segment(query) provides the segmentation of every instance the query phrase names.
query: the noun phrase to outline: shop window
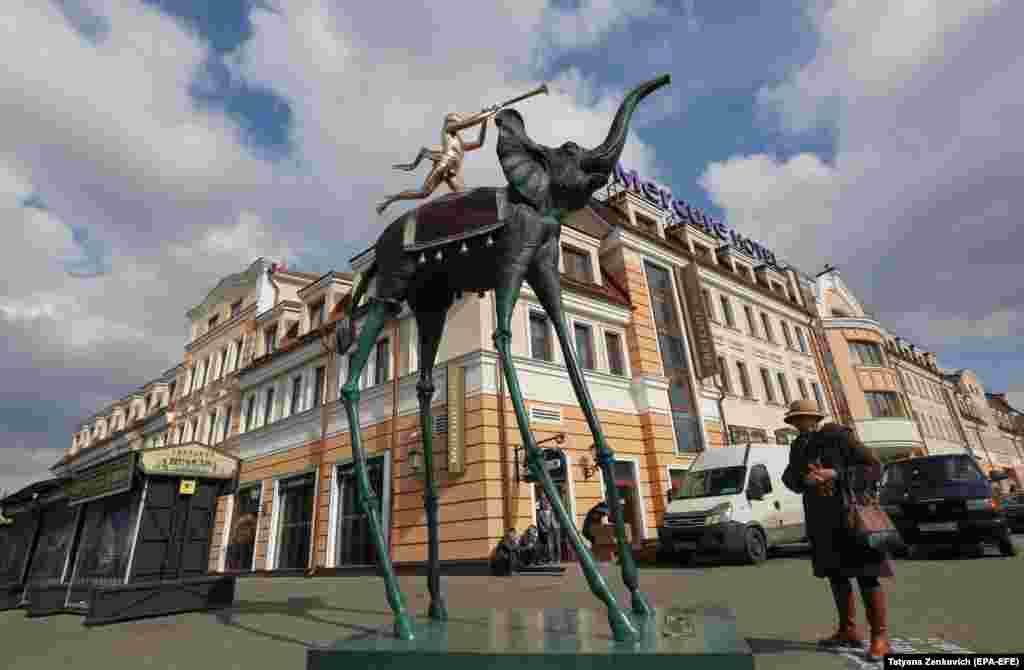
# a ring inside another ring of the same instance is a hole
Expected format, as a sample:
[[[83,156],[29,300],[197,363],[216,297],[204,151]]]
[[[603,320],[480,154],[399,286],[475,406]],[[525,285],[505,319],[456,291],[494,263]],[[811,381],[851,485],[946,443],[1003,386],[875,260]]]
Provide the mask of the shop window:
[[[77,524],[77,509],[64,504],[57,504],[43,510],[40,530],[36,548],[32,556],[27,582],[37,585],[57,585],[64,582],[65,567]]]
[[[605,340],[609,365],[609,370],[611,374],[621,376],[625,374],[625,368],[621,337],[618,333],[605,332]]]
[[[889,417],[903,417],[905,416],[897,394],[890,392],[883,392],[871,391],[864,394],[871,411],[871,415],[876,418]]]
[[[225,560],[225,571],[249,571],[253,569],[254,561],[254,555],[262,486],[250,486],[239,490],[235,497],[231,523]]]
[[[531,310],[529,318],[530,324],[531,350],[531,358],[550,362],[553,361],[550,331],[546,315]]]
[[[78,589],[88,586],[110,586],[123,584],[127,575],[131,548],[134,541],[139,500],[139,492],[130,492],[104,498],[85,504],[84,517],[72,580],[72,587]]]
[[[337,480],[340,505],[337,532],[336,564],[340,566],[349,565],[374,565],[376,561],[376,552],[370,529],[369,521],[358,495],[354,464],[350,463],[339,467]],[[367,470],[371,489],[377,493],[378,518],[383,525],[382,513],[387,484],[384,479],[384,460],[380,456],[367,460]],[[388,528],[384,528],[385,538],[389,535]]]
[[[309,473],[280,481],[278,485],[280,513],[276,554],[276,569],[302,569],[308,565],[315,482],[315,473]]]
[[[592,330],[589,326],[579,323],[574,323],[575,346],[577,359],[580,366],[586,370],[594,370],[594,364],[593,339]]]
[[[566,275],[580,282],[589,283],[593,283],[593,274],[590,254],[584,251],[575,249],[564,244],[562,248],[564,270]]]

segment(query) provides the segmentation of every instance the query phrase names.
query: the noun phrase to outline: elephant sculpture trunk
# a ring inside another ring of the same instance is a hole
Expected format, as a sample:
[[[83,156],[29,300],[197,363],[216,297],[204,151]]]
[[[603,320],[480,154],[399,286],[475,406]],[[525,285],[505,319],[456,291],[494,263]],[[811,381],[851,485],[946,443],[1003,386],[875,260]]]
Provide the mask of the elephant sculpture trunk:
[[[600,146],[586,152],[581,160],[581,168],[588,173],[597,173],[610,174],[619,158],[624,146],[628,133],[629,124],[633,113],[640,101],[659,88],[670,83],[670,75],[667,74],[640,84],[627,95],[621,104],[612,124],[606,139]]]

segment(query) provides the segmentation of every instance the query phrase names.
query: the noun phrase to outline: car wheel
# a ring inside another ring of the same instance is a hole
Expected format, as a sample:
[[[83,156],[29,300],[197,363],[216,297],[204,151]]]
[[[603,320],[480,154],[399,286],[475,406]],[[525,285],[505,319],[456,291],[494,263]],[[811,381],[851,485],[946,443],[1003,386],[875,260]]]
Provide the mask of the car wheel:
[[[746,530],[745,537],[744,554],[743,558],[750,564],[758,564],[763,562],[767,557],[767,547],[765,538],[762,532],[757,528],[751,527]]]
[[[1018,551],[1009,535],[1007,535],[1000,539],[998,543],[998,547],[1003,557],[1012,557],[1017,555]]]

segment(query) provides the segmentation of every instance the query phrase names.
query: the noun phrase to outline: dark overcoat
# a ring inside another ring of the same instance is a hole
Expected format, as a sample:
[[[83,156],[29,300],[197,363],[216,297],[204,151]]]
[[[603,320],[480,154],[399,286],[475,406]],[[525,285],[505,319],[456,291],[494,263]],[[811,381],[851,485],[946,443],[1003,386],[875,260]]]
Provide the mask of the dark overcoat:
[[[791,445],[788,465],[782,477],[783,483],[794,492],[802,494],[807,532],[812,546],[813,573],[817,577],[839,576],[844,577],[870,576],[881,577],[893,577],[893,566],[887,555],[857,545],[852,539],[844,521],[844,504],[840,492],[849,481],[855,492],[862,492],[881,478],[881,463],[875,454],[860,442],[848,428],[830,422],[815,432],[801,434]],[[816,462],[837,472],[831,491],[818,487],[809,487],[803,482],[809,471],[809,464]]]

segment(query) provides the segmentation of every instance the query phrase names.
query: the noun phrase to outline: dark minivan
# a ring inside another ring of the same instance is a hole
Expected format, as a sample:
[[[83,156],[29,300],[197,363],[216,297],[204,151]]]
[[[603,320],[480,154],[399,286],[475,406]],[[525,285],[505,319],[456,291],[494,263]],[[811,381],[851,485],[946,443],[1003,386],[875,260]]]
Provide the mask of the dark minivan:
[[[917,544],[968,544],[995,543],[1004,557],[1016,555],[1005,516],[998,500],[994,497],[991,482],[1006,478],[1005,473],[993,473],[992,480],[988,479],[969,455],[952,454],[913,458],[888,464],[883,478],[880,502],[900,532],[907,547]]]

